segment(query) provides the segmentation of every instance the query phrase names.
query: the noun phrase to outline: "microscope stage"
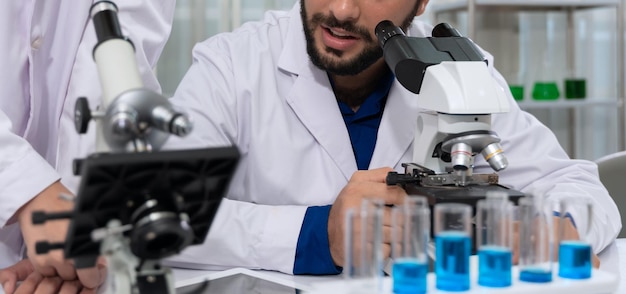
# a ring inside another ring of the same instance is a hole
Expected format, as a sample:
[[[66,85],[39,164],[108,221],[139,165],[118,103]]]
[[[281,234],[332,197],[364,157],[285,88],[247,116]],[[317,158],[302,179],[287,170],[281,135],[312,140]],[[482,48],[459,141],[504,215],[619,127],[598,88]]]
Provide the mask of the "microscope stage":
[[[409,195],[421,195],[427,197],[430,205],[433,205],[439,203],[465,203],[475,207],[477,201],[485,198],[488,192],[495,191],[508,193],[510,201],[516,204],[519,198],[526,196],[525,194],[519,191],[513,190],[500,185],[480,185],[458,186],[421,186],[414,184],[406,184],[404,188]]]

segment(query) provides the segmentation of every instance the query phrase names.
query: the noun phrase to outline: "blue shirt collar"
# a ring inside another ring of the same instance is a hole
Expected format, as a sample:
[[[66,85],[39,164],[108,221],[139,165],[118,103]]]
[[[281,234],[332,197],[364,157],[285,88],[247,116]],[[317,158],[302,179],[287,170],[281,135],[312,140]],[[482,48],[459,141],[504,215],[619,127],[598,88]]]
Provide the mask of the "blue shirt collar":
[[[344,118],[353,121],[359,120],[380,114],[384,108],[387,96],[393,83],[395,76],[389,71],[381,80],[375,91],[368,96],[356,112],[353,111],[349,105],[341,101],[338,101],[339,108]],[[334,85],[331,78],[331,85]]]

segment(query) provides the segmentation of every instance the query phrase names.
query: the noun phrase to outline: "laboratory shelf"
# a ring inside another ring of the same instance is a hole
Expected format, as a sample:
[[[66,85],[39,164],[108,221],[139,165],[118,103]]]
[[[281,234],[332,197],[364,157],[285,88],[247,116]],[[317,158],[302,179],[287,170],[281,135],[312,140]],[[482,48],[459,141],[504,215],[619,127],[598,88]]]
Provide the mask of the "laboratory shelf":
[[[586,0],[474,0],[474,5],[478,8],[501,8],[512,9],[520,11],[527,10],[562,10],[563,8],[572,7],[578,9],[595,8],[616,6],[620,5],[620,0],[596,0],[592,1]],[[434,13],[459,11],[468,9],[469,4],[469,0],[452,0],[450,1],[440,1],[432,4],[431,8]]]
[[[518,101],[519,107],[525,110],[538,109],[568,109],[575,108],[598,107],[619,107],[623,104],[619,99],[613,98],[610,100],[603,99],[601,100],[596,100],[589,98],[577,100],[565,100],[543,101],[535,101],[531,100],[523,101]]]

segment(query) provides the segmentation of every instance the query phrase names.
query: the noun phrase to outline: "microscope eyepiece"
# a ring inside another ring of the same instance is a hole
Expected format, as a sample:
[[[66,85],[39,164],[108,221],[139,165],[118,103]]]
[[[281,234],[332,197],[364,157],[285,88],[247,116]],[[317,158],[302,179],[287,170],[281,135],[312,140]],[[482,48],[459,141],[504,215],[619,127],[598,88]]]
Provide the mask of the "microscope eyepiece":
[[[377,25],[375,29],[375,33],[379,41],[381,47],[384,47],[387,41],[393,37],[397,35],[405,36],[404,31],[400,27],[396,26],[392,22],[388,20],[384,20]]]
[[[447,23],[440,23],[433,28],[432,35],[434,37],[462,37],[462,36],[458,31],[458,30]]]
[[[110,39],[126,39],[122,33],[120,24],[117,16],[118,8],[113,2],[107,1],[99,1],[92,5],[91,9],[91,13],[98,41],[100,43]]]

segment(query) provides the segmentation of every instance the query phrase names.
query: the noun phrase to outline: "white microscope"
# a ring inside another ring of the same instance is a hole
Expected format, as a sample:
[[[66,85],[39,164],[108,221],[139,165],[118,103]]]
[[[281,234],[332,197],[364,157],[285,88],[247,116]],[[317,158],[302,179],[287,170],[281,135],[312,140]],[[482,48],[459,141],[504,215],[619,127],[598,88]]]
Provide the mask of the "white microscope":
[[[508,162],[500,145],[500,138],[491,129],[491,115],[495,113],[504,113],[509,111],[509,103],[504,90],[498,85],[489,72],[486,60],[479,49],[468,39],[463,37],[453,28],[447,24],[441,24],[435,27],[431,38],[407,37],[401,29],[388,20],[378,24],[376,31],[386,62],[400,83],[407,89],[416,94],[417,104],[420,109],[418,116],[414,144],[413,163],[404,163],[405,174],[390,173],[387,179],[389,185],[401,184],[408,193],[427,196],[431,205],[442,202],[461,202],[473,205],[490,191],[505,191],[514,202],[524,194],[498,184],[498,176],[495,172],[490,174],[473,174],[475,157],[480,153],[496,172],[507,168]]]

